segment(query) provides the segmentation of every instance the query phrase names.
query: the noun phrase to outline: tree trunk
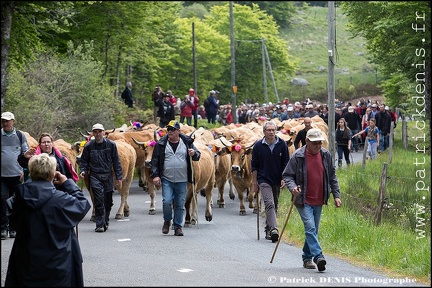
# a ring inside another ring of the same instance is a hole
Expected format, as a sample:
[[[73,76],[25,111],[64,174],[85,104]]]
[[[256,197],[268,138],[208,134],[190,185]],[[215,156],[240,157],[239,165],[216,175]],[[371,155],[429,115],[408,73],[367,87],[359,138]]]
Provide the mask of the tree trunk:
[[[12,18],[14,11],[15,5],[15,1],[5,1],[1,3],[2,12],[1,13],[1,113],[4,109],[4,100],[7,89],[7,85],[6,82],[7,78],[8,58],[9,53],[10,49],[10,36],[12,25]]]

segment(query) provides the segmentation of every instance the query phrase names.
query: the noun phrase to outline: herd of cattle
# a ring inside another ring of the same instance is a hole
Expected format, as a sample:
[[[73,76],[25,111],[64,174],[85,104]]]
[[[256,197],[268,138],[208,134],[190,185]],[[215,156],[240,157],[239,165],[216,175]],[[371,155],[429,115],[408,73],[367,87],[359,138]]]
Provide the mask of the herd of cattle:
[[[235,188],[240,204],[240,215],[246,215],[244,200],[245,195],[254,214],[258,212],[254,202],[255,196],[252,192],[251,154],[255,141],[264,137],[262,126],[267,119],[263,118],[258,118],[257,122],[252,122],[242,125],[233,124],[208,130],[202,127],[197,129],[191,126],[181,124],[181,133],[194,137],[194,144],[201,153],[200,161],[193,161],[194,184],[188,183],[188,189],[186,199],[186,210],[185,227],[196,224],[198,220],[197,209],[197,194],[201,193],[206,199],[205,219],[210,222],[213,218],[212,205],[213,207],[212,194],[214,188],[218,189],[217,205],[221,208],[225,206],[224,193],[225,184],[229,183],[229,198],[235,200]],[[105,136],[116,143],[123,172],[123,181],[119,187],[115,187],[121,196],[121,202],[116,214],[115,219],[121,219],[130,215],[130,210],[127,201],[131,184],[136,170],[140,187],[150,195],[150,203],[149,214],[156,214],[155,199],[156,189],[150,177],[151,158],[155,144],[166,132],[166,128],[161,128],[153,124],[145,125],[136,125],[132,122],[130,126],[124,125],[111,131],[105,131]],[[298,132],[304,128],[303,118],[280,121],[273,119],[277,126],[277,135],[287,143],[290,156],[295,150],[293,143]],[[60,138],[53,143],[71,162],[76,167],[85,143],[91,139],[92,133],[80,133],[84,140],[71,144]],[[318,115],[312,118],[312,127],[321,129],[326,139],[328,134],[327,124]],[[38,145],[37,140],[25,132],[29,146],[34,147]],[[328,148],[328,140],[323,142],[323,147]],[[88,179],[84,179],[84,184],[88,187]],[[92,190],[88,189],[90,194],[92,199]]]

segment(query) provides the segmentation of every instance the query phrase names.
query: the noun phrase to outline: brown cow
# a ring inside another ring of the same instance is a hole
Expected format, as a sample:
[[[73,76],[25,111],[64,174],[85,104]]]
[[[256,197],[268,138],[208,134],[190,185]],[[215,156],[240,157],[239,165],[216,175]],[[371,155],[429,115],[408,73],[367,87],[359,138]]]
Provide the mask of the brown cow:
[[[247,144],[240,142],[234,142],[232,146],[223,148],[220,153],[222,155],[225,153],[231,154],[232,165],[231,168],[231,175],[233,184],[237,191],[238,196],[240,203],[240,215],[246,215],[246,212],[244,204],[244,191],[246,191],[249,203],[249,208],[254,208],[254,213],[258,212],[257,211],[253,201],[255,196],[252,189],[252,183],[251,162],[253,145],[255,141],[253,141],[252,144]]]
[[[224,191],[227,180],[229,184],[229,196],[231,200],[235,200],[235,195],[233,191],[233,184],[231,174],[231,155],[221,152],[224,147],[230,147],[233,145],[223,137],[212,140],[209,144],[212,148],[214,154],[215,172],[215,185],[218,189],[218,195],[219,197],[217,201],[220,209],[225,207],[224,195]]]
[[[29,146],[29,148],[36,148],[34,147],[38,146],[38,141],[27,132],[23,131],[22,131],[24,134],[26,138],[27,142]]]
[[[150,196],[150,204],[149,215],[155,215],[156,213],[155,204],[156,188],[152,181],[150,176],[151,172],[151,159],[153,152],[155,146],[158,138],[156,131],[154,131],[154,135],[152,139],[145,142],[141,142],[132,137],[133,142],[140,147],[140,149],[144,151],[145,159],[145,168],[144,170],[145,180],[147,184],[147,189]]]
[[[196,147],[201,153],[200,161],[192,161],[193,177],[194,184],[188,183],[185,207],[186,208],[185,227],[189,227],[198,222],[197,206],[196,204],[198,192],[203,189],[205,190],[206,204],[205,216],[206,220],[210,222],[213,216],[212,211],[212,192],[215,182],[215,169],[213,155],[209,148],[204,144],[199,141],[193,141]],[[192,196],[195,199],[192,201]]]

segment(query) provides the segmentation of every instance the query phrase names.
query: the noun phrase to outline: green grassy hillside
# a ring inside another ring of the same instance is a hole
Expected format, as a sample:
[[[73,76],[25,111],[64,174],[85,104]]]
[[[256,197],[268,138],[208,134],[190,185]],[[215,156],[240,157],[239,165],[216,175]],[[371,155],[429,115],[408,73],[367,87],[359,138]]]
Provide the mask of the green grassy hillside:
[[[290,84],[291,79],[287,79],[286,83],[278,83],[278,86],[284,91],[290,91],[290,99],[303,99],[307,97],[313,97],[326,91],[328,79],[328,52],[329,48],[328,39],[328,7],[309,7],[297,13],[296,19],[293,19],[293,25],[290,29],[281,30],[281,35],[288,43],[289,53],[298,60],[299,67],[294,77],[300,77],[306,79],[310,84],[304,87],[294,86]],[[352,34],[346,30],[348,18],[336,7],[335,34],[335,89],[343,89],[352,93],[353,98],[362,96],[355,93],[355,86],[366,84],[375,84],[379,79],[379,75],[376,75],[375,67],[368,62],[364,39],[360,37],[352,37]]]

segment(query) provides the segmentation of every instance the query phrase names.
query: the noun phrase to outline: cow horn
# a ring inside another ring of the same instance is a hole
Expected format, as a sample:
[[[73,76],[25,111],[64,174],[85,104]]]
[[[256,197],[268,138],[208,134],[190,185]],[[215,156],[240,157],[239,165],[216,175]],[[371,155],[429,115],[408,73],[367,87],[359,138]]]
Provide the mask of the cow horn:
[[[144,145],[144,142],[140,142],[138,141],[133,137],[131,137],[134,142],[138,145]]]
[[[90,134],[89,131],[88,133],[87,131],[88,135],[83,134],[80,130],[80,133],[83,137],[87,139]]]
[[[133,126],[133,123],[131,119],[130,121],[130,125]]]
[[[158,138],[157,137],[157,133],[155,129],[154,132],[154,139],[156,142]]]

